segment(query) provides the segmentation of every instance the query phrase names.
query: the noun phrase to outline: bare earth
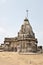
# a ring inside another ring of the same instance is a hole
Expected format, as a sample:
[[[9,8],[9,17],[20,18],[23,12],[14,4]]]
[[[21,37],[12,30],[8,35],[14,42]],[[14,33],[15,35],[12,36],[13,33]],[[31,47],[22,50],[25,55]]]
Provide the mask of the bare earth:
[[[0,65],[43,65],[43,54],[35,55],[21,55],[15,52],[0,52]]]

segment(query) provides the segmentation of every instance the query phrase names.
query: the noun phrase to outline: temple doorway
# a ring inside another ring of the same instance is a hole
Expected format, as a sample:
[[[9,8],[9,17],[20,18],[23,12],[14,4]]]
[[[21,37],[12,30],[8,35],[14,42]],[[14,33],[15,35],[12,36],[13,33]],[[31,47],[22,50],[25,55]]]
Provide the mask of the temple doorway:
[[[16,48],[15,46],[14,51],[17,52],[17,47]]]

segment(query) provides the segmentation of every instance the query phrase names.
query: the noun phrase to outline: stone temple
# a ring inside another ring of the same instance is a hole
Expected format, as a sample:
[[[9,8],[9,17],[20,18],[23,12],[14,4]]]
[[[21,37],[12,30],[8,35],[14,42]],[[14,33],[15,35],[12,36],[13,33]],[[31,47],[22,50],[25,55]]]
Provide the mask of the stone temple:
[[[5,38],[4,41],[4,51],[9,51],[22,52],[37,52],[37,44],[38,42],[36,38],[35,37],[35,33],[34,33],[29,21],[28,18],[25,18],[23,24],[22,23],[21,28],[19,32],[18,33],[17,37],[11,38]]]

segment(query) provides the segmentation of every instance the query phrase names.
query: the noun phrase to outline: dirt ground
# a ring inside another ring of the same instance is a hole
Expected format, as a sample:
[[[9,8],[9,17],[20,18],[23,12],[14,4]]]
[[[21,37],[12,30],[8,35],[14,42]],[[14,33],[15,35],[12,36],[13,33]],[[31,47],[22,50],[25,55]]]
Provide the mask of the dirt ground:
[[[43,65],[43,54],[33,55],[21,55],[15,52],[0,52],[0,65]]]

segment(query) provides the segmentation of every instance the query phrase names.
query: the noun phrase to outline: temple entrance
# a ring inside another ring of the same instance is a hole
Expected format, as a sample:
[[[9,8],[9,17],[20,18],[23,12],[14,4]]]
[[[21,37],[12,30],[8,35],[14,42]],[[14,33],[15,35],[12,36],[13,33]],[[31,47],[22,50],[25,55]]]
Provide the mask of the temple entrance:
[[[15,46],[14,51],[17,52],[17,47],[16,48]]]
[[[11,50],[14,51],[14,47],[13,46]]]

